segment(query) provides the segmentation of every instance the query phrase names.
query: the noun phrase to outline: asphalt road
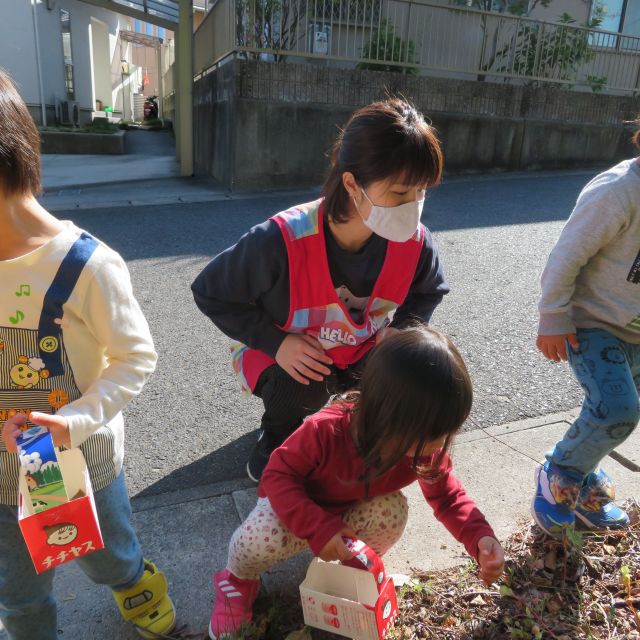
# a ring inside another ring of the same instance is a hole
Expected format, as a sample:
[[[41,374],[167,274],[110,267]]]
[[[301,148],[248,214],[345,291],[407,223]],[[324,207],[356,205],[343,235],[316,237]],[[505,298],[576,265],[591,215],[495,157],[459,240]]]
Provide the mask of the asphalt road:
[[[194,305],[189,284],[213,255],[230,245],[249,227],[288,206],[315,197],[311,191],[307,199],[292,193],[191,205],[106,209],[62,213],[109,244],[127,259],[137,297],[148,318],[160,357],[157,371],[139,398],[127,410],[127,468],[131,495],[162,493],[191,486],[243,477],[246,454],[254,439],[261,411],[259,400],[242,395],[230,368],[228,341]],[[576,407],[580,401],[579,389],[566,365],[547,363],[535,350],[537,283],[546,258],[582,186],[595,172],[564,173],[451,179],[436,189],[427,200],[423,221],[435,232],[452,290],[435,313],[433,323],[451,335],[465,356],[474,382],[475,400],[472,418],[477,425],[488,426]]]

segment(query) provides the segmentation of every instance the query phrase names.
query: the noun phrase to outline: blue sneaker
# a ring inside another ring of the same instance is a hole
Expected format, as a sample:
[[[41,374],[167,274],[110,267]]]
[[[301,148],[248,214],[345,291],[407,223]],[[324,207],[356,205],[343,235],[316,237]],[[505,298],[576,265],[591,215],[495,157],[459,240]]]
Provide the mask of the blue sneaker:
[[[612,481],[602,469],[598,468],[593,472],[587,475],[580,492],[576,508],[576,515],[580,521],[590,529],[620,529],[628,527],[630,523],[628,514],[614,503],[615,491]]]
[[[553,537],[562,537],[566,530],[575,525],[575,508],[581,487],[580,483],[574,481],[566,477],[550,461],[546,461],[537,468],[535,473],[536,491],[531,506],[531,510],[533,518],[540,528]]]

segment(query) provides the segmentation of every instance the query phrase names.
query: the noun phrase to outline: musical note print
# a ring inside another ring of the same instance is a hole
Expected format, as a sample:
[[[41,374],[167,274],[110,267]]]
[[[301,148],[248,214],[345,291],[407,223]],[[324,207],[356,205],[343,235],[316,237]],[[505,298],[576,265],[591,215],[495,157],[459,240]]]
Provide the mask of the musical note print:
[[[17,309],[15,317],[10,315],[9,320],[10,322],[15,325],[24,320],[25,316],[23,312]]]
[[[14,293],[18,297],[22,297],[24,294],[25,298],[30,296],[30,285],[28,284],[23,284],[19,285],[19,290]]]

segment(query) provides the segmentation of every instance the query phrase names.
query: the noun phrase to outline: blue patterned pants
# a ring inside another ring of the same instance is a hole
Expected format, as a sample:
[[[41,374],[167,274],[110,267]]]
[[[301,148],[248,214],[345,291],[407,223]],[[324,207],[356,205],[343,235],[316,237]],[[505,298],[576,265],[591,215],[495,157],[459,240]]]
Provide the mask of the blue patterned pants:
[[[547,456],[568,478],[581,482],[587,474],[594,470],[603,458],[630,436],[640,420],[640,345],[626,342],[601,329],[578,329],[577,334],[579,345],[578,350],[568,347],[569,361],[576,377],[585,392],[585,396],[580,414],[576,420]]]

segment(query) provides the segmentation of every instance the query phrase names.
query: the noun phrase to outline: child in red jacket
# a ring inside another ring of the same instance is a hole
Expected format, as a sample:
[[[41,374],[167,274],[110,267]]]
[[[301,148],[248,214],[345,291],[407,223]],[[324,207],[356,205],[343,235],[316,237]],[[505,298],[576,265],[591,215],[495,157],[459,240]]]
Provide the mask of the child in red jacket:
[[[459,352],[446,336],[428,327],[415,327],[387,337],[373,351],[362,378],[360,392],[307,418],[303,424],[272,454],[261,481],[257,506],[231,538],[227,568],[214,575],[215,601],[209,629],[210,638],[226,637],[251,620],[253,603],[259,590],[259,574],[308,547],[323,560],[345,560],[351,557],[342,536],[359,537],[381,556],[399,540],[408,516],[407,502],[400,490],[417,480],[436,516],[479,563],[482,577],[489,583],[497,579],[503,571],[504,553],[489,524],[451,472],[451,462],[447,452],[453,437],[468,416],[473,399],[470,378]]]

